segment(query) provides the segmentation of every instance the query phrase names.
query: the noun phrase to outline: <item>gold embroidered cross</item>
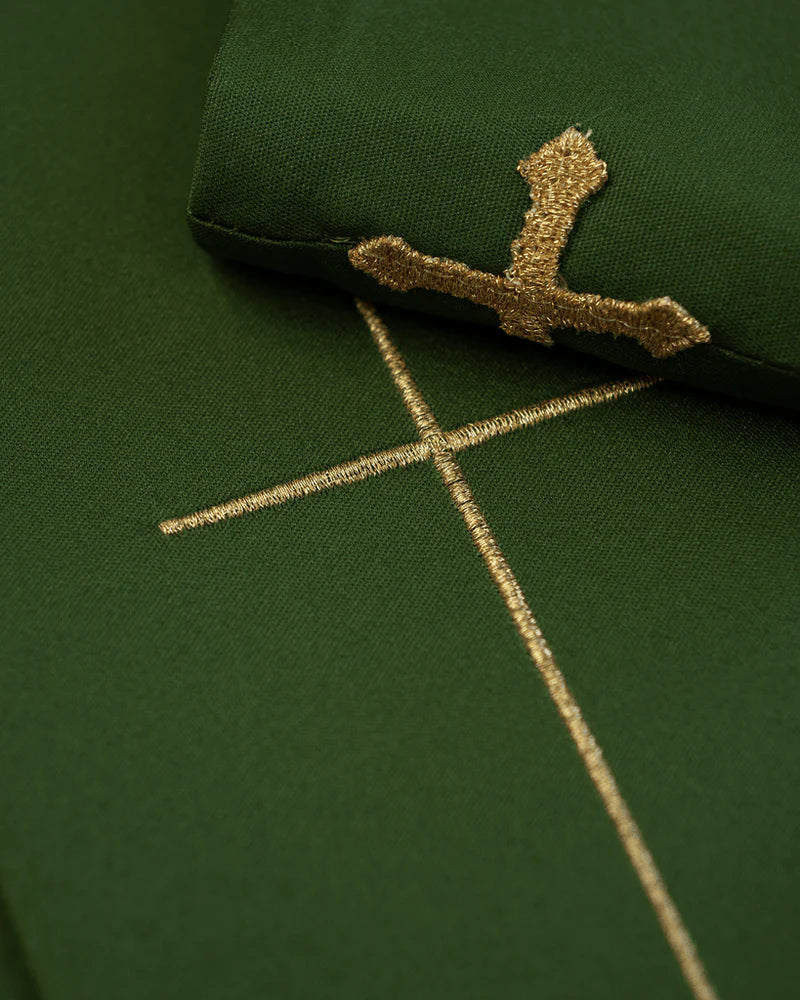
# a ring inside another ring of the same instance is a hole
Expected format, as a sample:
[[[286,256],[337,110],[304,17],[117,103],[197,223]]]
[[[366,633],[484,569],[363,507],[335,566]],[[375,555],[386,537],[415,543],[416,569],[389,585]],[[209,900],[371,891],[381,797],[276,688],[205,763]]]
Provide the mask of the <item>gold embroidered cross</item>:
[[[236,518],[341,486],[354,484],[390,471],[430,460],[434,452],[429,441],[416,440],[358,457],[185,515],[162,520],[157,527],[163,534],[170,535]],[[441,432],[441,443],[454,453],[478,446],[497,436],[503,436],[582,409],[615,400],[658,384],[661,379],[644,375],[637,377],[590,387],[448,430]],[[362,311],[371,308],[359,305]]]
[[[375,308],[359,300],[357,305],[419,435],[407,444],[376,452],[191,514],[162,521],[158,528],[166,535],[174,535],[347,484],[352,484],[417,462],[431,462],[441,478],[508,611],[533,665],[540,675],[612,823],[695,1000],[718,1000],[688,931],[604,755],[548,645],[518,581],[471,488],[456,453],[492,439],[583,408],[615,400],[657,384],[661,380],[648,376],[589,388],[449,431],[442,428]]]
[[[551,345],[550,329],[561,328],[634,337],[656,358],[665,358],[695,344],[710,342],[709,331],[669,296],[638,303],[570,291],[559,281],[558,264],[580,206],[607,181],[606,164],[598,158],[589,139],[575,128],[570,128],[518,164],[518,170],[529,185],[532,204],[525,217],[521,234],[511,243],[512,263],[503,276],[475,270],[458,261],[421,254],[396,235],[363,240],[348,253],[352,264],[394,290],[428,289],[468,299],[497,311],[504,332]]]

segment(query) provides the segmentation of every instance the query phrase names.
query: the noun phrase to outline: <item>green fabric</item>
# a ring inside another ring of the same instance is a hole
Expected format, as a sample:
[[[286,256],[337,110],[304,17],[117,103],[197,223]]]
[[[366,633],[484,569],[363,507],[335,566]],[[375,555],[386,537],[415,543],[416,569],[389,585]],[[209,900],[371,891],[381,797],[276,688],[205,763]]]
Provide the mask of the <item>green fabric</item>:
[[[83,2],[19,4],[0,39],[3,88],[0,377],[4,459],[0,623],[0,886],[7,908],[6,977],[24,1000],[259,1000],[263,997],[671,999],[690,996],[590,782],[441,481],[426,464],[180,537],[162,537],[157,521],[414,437],[414,429],[348,296],[315,282],[213,261],[193,244],[182,220],[206,75],[226,14],[225,3]],[[462,455],[463,466],[642,828],[723,999],[796,995],[798,764],[797,420],[783,413],[665,385],[491,442]],[[445,429],[618,376],[617,367],[558,348],[545,352],[493,330],[386,308],[391,332]]]
[[[793,208],[800,182],[793,122],[797,98],[797,10],[783,0],[643,3],[638,0],[522,2],[518,0],[352,0],[307,4],[286,0],[241,0],[236,4],[211,77],[189,210],[195,236],[212,251],[275,268],[322,276],[357,294],[497,326],[497,316],[487,309],[431,292],[393,293],[350,268],[345,251],[362,237],[399,234],[418,249],[499,274],[506,268],[529,201],[527,187],[515,170],[518,160],[574,123],[592,131],[598,153],[609,165],[610,181],[581,211],[561,262],[569,288],[638,301],[669,294],[711,329],[712,343],[658,362],[633,340],[565,331],[556,338],[565,345],[655,374],[779,405],[800,404],[800,340],[797,310],[800,222]]]
[[[5,1000],[39,1000],[40,995],[37,990],[33,977],[26,963],[26,958],[22,952],[16,929],[6,910],[5,903],[0,896],[0,996]]]

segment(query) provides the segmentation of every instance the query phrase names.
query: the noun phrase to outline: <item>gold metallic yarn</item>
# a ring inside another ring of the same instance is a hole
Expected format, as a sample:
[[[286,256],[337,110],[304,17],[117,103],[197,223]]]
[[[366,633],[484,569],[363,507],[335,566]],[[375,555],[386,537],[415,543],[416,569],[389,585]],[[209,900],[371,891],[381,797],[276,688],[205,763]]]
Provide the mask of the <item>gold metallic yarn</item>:
[[[161,532],[168,535],[238,517],[340,486],[356,483],[391,470],[422,462],[431,458],[431,446],[423,440],[406,444],[364,455],[352,460],[185,515],[164,520],[158,526]],[[481,444],[499,435],[504,435],[588,407],[610,401],[657,384],[661,380],[648,376],[635,378],[588,388],[444,432],[443,437],[450,451],[459,451]]]
[[[362,301],[355,302],[368,327],[406,407],[419,431],[419,441],[381,451],[182,517],[165,520],[158,525],[163,534],[173,534],[279,504],[340,485],[357,482],[393,469],[430,459],[438,471],[506,607],[532,661],[543,680],[613,824],[695,1000],[718,1000],[695,946],[601,750],[557,664],[513,572],[490,527],[455,456],[456,452],[548,419],[611,400],[656,384],[660,380],[645,377],[594,387],[445,432],[438,423],[374,307]]]
[[[484,562],[511,616],[515,626],[559,713],[612,822],[695,1000],[717,1000],[717,995],[709,980],[687,929],[598,744],[559,668],[514,574],[473,494],[463,472],[433,414],[374,307],[359,300],[358,305],[407,409],[418,428],[421,440],[429,444],[432,459]]]
[[[633,337],[656,358],[665,358],[694,344],[710,342],[709,331],[671,298],[663,297],[637,303],[570,291],[559,282],[558,263],[581,204],[600,189],[607,178],[606,164],[598,158],[588,137],[572,127],[519,163],[518,170],[529,185],[532,205],[525,216],[522,232],[511,244],[512,263],[503,276],[477,271],[458,261],[421,254],[398,236],[383,236],[364,240],[348,252],[352,264],[394,290],[428,289],[463,298],[494,309],[507,333],[551,345],[550,329],[561,328]]]

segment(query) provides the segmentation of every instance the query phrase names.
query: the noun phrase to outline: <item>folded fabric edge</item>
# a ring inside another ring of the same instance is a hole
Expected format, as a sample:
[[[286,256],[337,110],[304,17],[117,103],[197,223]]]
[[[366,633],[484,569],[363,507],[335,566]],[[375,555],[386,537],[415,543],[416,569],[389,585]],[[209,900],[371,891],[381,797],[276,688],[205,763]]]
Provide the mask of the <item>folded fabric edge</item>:
[[[241,230],[202,217],[193,211],[191,200],[187,210],[187,221],[195,242],[213,256],[230,259],[280,272],[322,279],[355,295],[389,305],[486,326],[497,326],[497,316],[489,309],[464,301],[424,291],[395,292],[351,267],[346,252],[358,243],[356,238],[332,237],[321,240],[294,241],[271,238]],[[699,345],[691,349],[691,364],[681,355],[663,360],[655,359],[637,344],[605,336],[558,329],[552,334],[556,343],[627,368],[679,382],[688,386],[786,409],[800,409],[800,370],[750,357],[712,343]]]
[[[41,994],[24,950],[19,930],[12,916],[4,893],[0,889],[0,995],[8,1000],[41,1000]]]

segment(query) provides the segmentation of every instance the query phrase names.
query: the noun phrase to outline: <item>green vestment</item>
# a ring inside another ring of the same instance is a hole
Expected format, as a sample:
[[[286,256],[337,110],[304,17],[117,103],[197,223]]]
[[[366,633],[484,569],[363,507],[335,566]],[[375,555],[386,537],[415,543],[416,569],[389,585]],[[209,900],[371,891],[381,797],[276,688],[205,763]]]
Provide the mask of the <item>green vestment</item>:
[[[798,483],[796,267],[795,31],[788,4],[682,6],[494,3],[238,3],[228,22],[203,105],[204,84],[229,11],[224,0],[14,5],[1,35],[3,212],[0,291],[3,458],[0,778],[0,996],[12,1000],[260,1000],[264,998],[663,999],[694,995],[600,795],[432,457],[172,537],[158,523],[421,439],[352,295],[372,301],[444,433],[596,386],[655,375],[666,380],[463,447],[456,458],[609,767],[719,998],[795,997],[798,876]],[[396,233],[421,250],[501,274],[530,199],[515,163],[572,124],[589,130],[610,180],[581,210],[561,262],[570,288],[636,300],[668,294],[709,327],[712,340],[661,363],[624,338],[560,331],[550,349],[502,334],[492,313],[434,292],[393,293],[350,266],[346,252],[362,238]]]

